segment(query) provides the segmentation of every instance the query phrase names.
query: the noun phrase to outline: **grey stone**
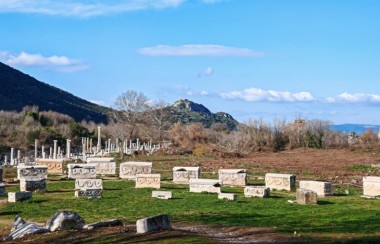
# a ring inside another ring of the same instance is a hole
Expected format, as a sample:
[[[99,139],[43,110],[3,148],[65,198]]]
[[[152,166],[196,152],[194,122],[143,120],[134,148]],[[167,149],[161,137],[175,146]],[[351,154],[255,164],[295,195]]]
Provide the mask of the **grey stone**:
[[[218,199],[226,199],[231,201],[235,201],[237,199],[237,195],[232,193],[219,193],[218,195]]]
[[[103,221],[90,224],[85,225],[84,224],[83,229],[91,230],[92,229],[104,227],[117,226],[123,225],[123,223],[119,220],[115,219],[110,220],[104,221]]]
[[[20,182],[20,191],[36,191],[45,192],[46,190],[46,179],[35,180],[21,179]]]
[[[34,223],[29,222],[25,222],[23,219],[18,216],[15,217],[14,223],[11,230],[11,233],[6,237],[2,240],[13,240],[21,238],[27,235],[29,235],[48,232],[49,230],[43,227],[41,227]]]
[[[170,191],[152,191],[152,197],[162,199],[171,199],[172,197],[172,192]]]
[[[221,187],[222,183],[220,180],[206,179],[190,179],[189,181],[190,185],[189,183],[190,192],[194,192],[199,193],[203,192],[214,193],[221,193]]]
[[[25,191],[23,192],[9,192],[8,195],[8,202],[13,203],[25,200],[32,198],[32,192],[30,191]]]
[[[159,215],[137,220],[136,223],[137,233],[145,233],[153,231],[164,230],[171,229],[171,223],[168,215],[166,214],[161,214],[163,215]]]
[[[70,229],[82,229],[85,223],[84,219],[80,217],[77,213],[70,211],[60,211],[53,215],[50,220],[46,223],[45,228],[51,231],[61,230]]]
[[[297,189],[296,195],[296,199],[297,203],[302,204],[307,204],[305,205],[313,204],[317,204],[317,193],[313,191],[306,189],[305,189],[299,188],[301,189]]]
[[[265,198],[269,197],[270,193],[270,188],[263,186],[248,186],[244,188],[244,196],[247,197],[254,197]]]
[[[91,199],[95,198],[99,198],[103,197],[101,195],[102,190],[100,189],[83,189],[79,190],[76,190],[75,193],[75,197],[81,197]]]
[[[290,191],[295,189],[295,179],[296,179],[295,175],[289,174],[283,174],[271,173],[267,173],[265,176],[265,183],[266,187],[269,187],[272,191],[273,189],[280,190],[285,190]]]
[[[0,183],[0,196],[5,195],[6,191],[6,188],[4,183]]]
[[[330,182],[316,181],[300,181],[299,186],[300,188],[304,189],[308,189],[316,192],[318,196],[325,197],[323,196],[333,195],[333,187],[331,183]]]

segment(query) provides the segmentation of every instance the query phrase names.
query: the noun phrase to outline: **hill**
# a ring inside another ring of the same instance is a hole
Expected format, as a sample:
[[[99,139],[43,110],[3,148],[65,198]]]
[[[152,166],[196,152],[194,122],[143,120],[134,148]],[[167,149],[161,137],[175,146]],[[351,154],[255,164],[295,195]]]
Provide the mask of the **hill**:
[[[80,98],[60,89],[47,84],[40,81],[11,67],[0,62],[0,110],[11,111],[21,111],[26,106],[38,106],[40,111],[46,111],[50,110],[71,116],[73,118],[77,121],[85,120],[89,121],[93,121],[97,123],[107,123],[107,118],[106,113],[108,109]]]
[[[359,124],[358,124],[341,124],[337,125],[332,125],[331,128],[332,130],[337,131],[339,131],[348,134],[352,132],[354,132],[359,135],[363,133],[369,129],[371,129],[374,131],[372,132],[378,133],[379,129],[380,129],[380,125]]]
[[[238,124],[239,124],[232,116],[228,114],[223,112],[213,113],[203,105],[195,103],[186,99],[180,99],[170,106],[168,108],[170,111],[171,116],[171,120],[173,123],[177,122],[181,122],[182,124],[201,123],[207,128],[208,128],[214,124],[217,123],[225,124],[229,130],[235,130]]]

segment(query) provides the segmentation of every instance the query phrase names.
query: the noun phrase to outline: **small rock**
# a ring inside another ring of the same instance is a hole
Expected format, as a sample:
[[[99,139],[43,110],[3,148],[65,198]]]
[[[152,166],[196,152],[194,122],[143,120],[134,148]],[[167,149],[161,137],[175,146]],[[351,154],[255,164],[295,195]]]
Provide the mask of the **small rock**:
[[[60,211],[53,215],[53,217],[46,223],[45,228],[49,229],[51,231],[61,230],[70,229],[82,229],[85,223],[84,219],[80,217],[77,213],[70,211]]]

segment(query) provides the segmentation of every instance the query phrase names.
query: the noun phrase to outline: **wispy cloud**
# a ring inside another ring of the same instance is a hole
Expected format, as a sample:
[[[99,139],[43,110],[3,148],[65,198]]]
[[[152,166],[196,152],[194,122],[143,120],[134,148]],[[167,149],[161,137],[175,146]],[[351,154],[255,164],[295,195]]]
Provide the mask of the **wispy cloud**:
[[[141,55],[152,56],[192,56],[197,57],[195,56],[218,57],[226,56],[233,57],[261,57],[266,55],[260,52],[245,48],[230,47],[226,46],[216,45],[191,44],[190,45],[174,46],[165,45],[161,45],[150,47],[145,47],[138,50]]]
[[[189,87],[185,86],[183,86],[179,85],[175,87],[175,91],[183,95],[190,96],[209,96],[211,95],[208,91],[204,90],[195,90]]]
[[[293,93],[286,91],[265,90],[256,88],[249,88],[242,91],[223,92],[219,94],[222,98],[231,100],[238,99],[251,102],[312,102],[316,100],[311,93],[307,92],[303,92]]]
[[[63,72],[76,72],[85,70],[89,68],[89,66],[79,60],[75,59],[71,59],[65,56],[59,56],[55,55],[47,57],[40,54],[30,54],[26,52],[22,52],[18,54],[13,54],[9,52],[5,51],[0,51],[0,61],[12,66],[33,66],[44,67],[52,69]]]
[[[106,15],[149,9],[162,9],[176,7],[187,1],[185,0],[111,0],[107,1],[93,0],[22,0],[0,0],[0,12],[5,12],[28,13],[32,14],[55,15],[64,16],[87,17]]]
[[[198,77],[205,77],[210,76],[214,73],[214,69],[212,67],[208,67],[202,70],[198,73]]]
[[[329,103],[380,103],[380,95],[375,94],[357,93],[350,94],[350,93],[345,92],[335,97],[329,97],[325,100]]]

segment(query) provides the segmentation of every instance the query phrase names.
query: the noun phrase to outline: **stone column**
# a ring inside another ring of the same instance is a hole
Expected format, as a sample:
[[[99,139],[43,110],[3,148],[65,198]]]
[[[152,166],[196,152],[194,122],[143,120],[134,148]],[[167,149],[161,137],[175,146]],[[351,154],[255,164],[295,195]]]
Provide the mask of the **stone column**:
[[[17,158],[18,160],[21,159],[21,151],[19,150],[17,150]]]
[[[140,143],[138,138],[136,142],[137,150],[138,152],[140,149]]]
[[[86,147],[85,149],[86,145],[84,142],[82,145],[83,162],[86,162]]]
[[[98,136],[97,149],[98,153],[101,149],[101,139],[100,128],[102,127],[98,126]]]
[[[38,139],[35,139],[35,156],[34,156],[36,160],[38,156],[37,145],[38,147]]]
[[[4,165],[7,165],[8,161],[7,163],[8,159],[8,156],[6,154],[4,157]]]
[[[86,152],[90,151],[89,150],[89,138],[86,138]]]
[[[91,138],[89,141],[90,145],[89,152],[92,153],[93,142]]]
[[[54,148],[53,155],[53,159],[57,159],[57,140],[52,141],[54,142]]]
[[[111,139],[108,139],[108,152],[111,152]]]
[[[61,149],[59,146],[57,149],[57,157],[55,158],[59,158],[61,155]]]
[[[70,159],[68,158],[70,158],[71,151],[71,147],[70,143],[71,145],[71,140],[67,139],[66,142],[66,158]]]
[[[45,159],[45,149],[43,144],[42,146],[42,150],[41,148],[42,154],[42,158]]]
[[[11,148],[10,162],[11,165],[13,165],[14,161],[14,148]]]
[[[49,149],[49,158],[52,158],[53,154],[53,150],[51,146]]]

